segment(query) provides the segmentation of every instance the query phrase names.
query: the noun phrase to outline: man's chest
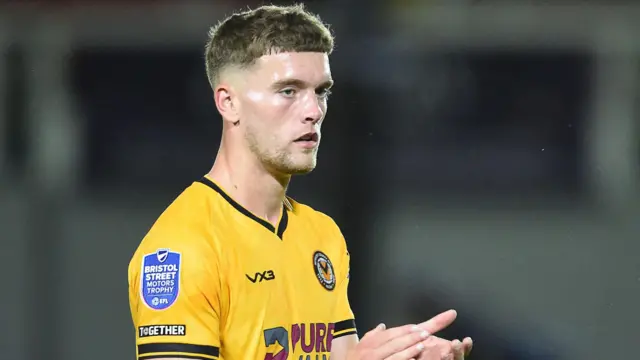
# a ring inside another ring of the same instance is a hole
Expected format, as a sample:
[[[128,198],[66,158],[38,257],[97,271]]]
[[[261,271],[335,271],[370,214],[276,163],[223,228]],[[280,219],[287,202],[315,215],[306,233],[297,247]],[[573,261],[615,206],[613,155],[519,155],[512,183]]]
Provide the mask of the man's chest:
[[[237,246],[229,252],[228,268],[226,272],[230,303],[230,313],[234,312],[233,304],[242,305],[242,309],[253,309],[257,312],[265,311],[276,319],[317,316],[329,310],[337,281],[338,265],[335,250],[325,246],[319,241],[310,241],[303,243],[298,244],[286,243],[248,243],[243,246]]]
[[[261,242],[250,239],[237,243],[228,252],[228,269],[225,273],[227,286],[226,315],[222,325],[223,340],[228,351],[244,349],[257,354],[306,354],[315,359],[315,354],[329,356],[337,296],[335,289],[338,277],[338,250],[326,245],[322,240],[308,235],[297,239],[292,236],[276,241],[266,238]]]

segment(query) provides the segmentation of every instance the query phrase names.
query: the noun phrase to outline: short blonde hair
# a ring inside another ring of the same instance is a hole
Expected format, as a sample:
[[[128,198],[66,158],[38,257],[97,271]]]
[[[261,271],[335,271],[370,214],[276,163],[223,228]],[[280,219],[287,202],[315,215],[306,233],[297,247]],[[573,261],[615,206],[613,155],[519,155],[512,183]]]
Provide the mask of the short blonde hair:
[[[334,39],[328,25],[324,24],[318,16],[307,11],[303,5],[281,6],[270,5],[257,8],[253,10],[237,13],[228,17],[210,29],[205,51],[206,74],[212,87],[216,86],[220,80],[220,73],[229,66],[247,67],[251,65],[259,58],[270,53],[287,52],[319,52],[331,54],[334,48]]]

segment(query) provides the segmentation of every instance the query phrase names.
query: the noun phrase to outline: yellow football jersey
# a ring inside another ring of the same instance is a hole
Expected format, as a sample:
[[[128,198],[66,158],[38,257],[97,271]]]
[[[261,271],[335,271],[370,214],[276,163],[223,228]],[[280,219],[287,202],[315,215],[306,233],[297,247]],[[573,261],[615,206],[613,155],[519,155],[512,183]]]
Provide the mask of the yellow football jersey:
[[[305,360],[329,359],[332,339],[356,333],[354,317],[348,301],[347,290],[349,279],[349,256],[344,239],[338,227],[330,217],[287,198],[278,225],[274,226],[243,208],[210,179],[206,177],[190,185],[162,214],[142,241],[130,262],[128,274],[130,307],[136,332],[137,358],[182,357],[193,359],[262,360],[300,359]]]

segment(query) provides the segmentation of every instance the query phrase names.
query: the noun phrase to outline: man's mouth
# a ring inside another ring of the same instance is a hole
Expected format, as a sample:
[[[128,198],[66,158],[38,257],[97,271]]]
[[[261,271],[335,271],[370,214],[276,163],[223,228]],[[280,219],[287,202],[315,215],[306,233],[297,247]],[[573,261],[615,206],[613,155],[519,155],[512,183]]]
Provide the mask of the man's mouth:
[[[319,134],[315,132],[310,132],[301,136],[295,140],[293,141],[297,144],[303,148],[309,150],[311,149],[315,149],[318,145],[319,138]]]
[[[310,132],[308,133],[303,135],[296,139],[295,142],[317,142],[319,137],[317,132]]]

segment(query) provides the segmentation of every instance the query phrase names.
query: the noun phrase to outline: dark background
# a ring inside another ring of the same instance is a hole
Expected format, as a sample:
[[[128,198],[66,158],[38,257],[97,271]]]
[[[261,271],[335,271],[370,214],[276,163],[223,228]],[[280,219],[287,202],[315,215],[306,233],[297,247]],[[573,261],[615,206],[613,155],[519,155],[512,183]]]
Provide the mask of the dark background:
[[[331,68],[337,85],[330,101],[317,171],[293,181],[289,194],[334,217],[345,234],[352,255],[351,300],[362,334],[380,322],[394,325],[422,321],[445,309],[457,308],[460,319],[441,336],[475,338],[475,360],[604,360],[637,357],[640,288],[639,233],[640,95],[640,8],[632,2],[609,7],[605,1],[400,1],[325,0],[308,4],[333,26],[338,41]],[[127,300],[127,262],[155,218],[187,186],[209,170],[218,147],[221,126],[204,73],[203,50],[207,28],[237,8],[260,1],[2,1],[0,9],[0,272],[3,285],[0,300],[0,359],[103,360],[134,358],[134,336]]]

